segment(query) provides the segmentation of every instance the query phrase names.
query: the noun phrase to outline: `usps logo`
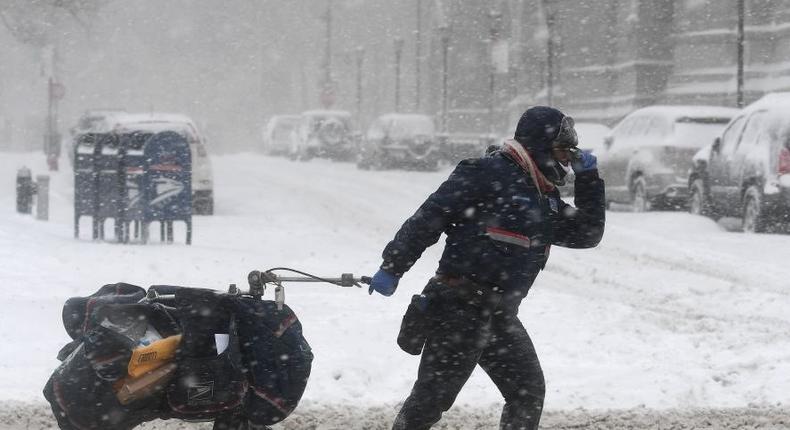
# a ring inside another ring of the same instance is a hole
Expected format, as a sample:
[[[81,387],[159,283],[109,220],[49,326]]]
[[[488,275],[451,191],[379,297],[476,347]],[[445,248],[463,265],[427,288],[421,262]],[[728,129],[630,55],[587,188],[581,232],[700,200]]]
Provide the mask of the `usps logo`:
[[[155,189],[156,195],[150,202],[151,205],[156,205],[162,202],[178,195],[183,192],[185,188],[184,184],[180,181],[163,177],[155,178]]]
[[[188,387],[188,404],[197,404],[212,401],[213,397],[214,387],[214,381],[202,381]]]

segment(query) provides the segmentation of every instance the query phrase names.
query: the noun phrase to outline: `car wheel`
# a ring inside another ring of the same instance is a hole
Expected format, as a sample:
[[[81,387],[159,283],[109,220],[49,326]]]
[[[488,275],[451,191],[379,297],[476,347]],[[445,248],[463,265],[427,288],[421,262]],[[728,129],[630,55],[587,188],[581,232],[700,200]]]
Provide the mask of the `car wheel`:
[[[214,202],[213,198],[208,198],[204,203],[204,208],[203,215],[213,215],[214,213]]]
[[[308,148],[304,147],[299,149],[298,156],[298,160],[301,161],[308,161],[312,159],[313,158],[313,154],[311,150]]]
[[[692,182],[689,191],[689,212],[694,215],[711,217],[711,213],[709,197],[706,195],[703,179],[697,179]]]
[[[214,208],[214,204],[213,197],[198,197],[193,200],[193,214],[198,215],[213,215]]]
[[[356,165],[358,169],[365,170],[370,170],[371,166],[371,162],[369,157],[368,156],[365,152],[361,152],[357,154],[356,161]]]
[[[415,164],[418,170],[425,171],[434,171],[438,170],[438,163],[436,159],[428,157],[420,160],[417,160]]]
[[[645,212],[651,209],[650,201],[649,200],[646,189],[646,183],[643,177],[637,177],[632,184],[632,210],[635,212]]]
[[[765,232],[767,225],[765,212],[762,206],[762,196],[760,190],[755,186],[751,186],[745,191],[743,202],[743,210],[742,225],[744,233],[758,233]]]
[[[390,163],[387,159],[386,153],[383,151],[377,151],[372,154],[370,162],[371,166],[371,169],[376,170],[383,170],[389,167]]]

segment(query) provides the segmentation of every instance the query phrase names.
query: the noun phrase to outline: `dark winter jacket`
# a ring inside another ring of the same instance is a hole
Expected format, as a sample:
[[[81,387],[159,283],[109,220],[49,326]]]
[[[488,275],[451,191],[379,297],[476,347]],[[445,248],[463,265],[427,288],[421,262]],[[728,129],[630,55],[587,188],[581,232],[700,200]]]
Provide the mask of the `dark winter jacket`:
[[[497,151],[489,156],[461,161],[448,179],[424,202],[414,215],[407,220],[384,250],[382,269],[401,277],[414,264],[426,248],[437,242],[442,233],[446,233],[447,240],[437,273],[443,275],[464,277],[481,284],[499,287],[506,292],[519,292],[519,296],[525,295],[539,272],[546,264],[551,244],[574,248],[586,248],[598,245],[604,231],[605,215],[604,185],[596,170],[577,175],[575,185],[576,196],[574,208],[562,201],[557,190],[542,196],[527,173],[504,153]]]

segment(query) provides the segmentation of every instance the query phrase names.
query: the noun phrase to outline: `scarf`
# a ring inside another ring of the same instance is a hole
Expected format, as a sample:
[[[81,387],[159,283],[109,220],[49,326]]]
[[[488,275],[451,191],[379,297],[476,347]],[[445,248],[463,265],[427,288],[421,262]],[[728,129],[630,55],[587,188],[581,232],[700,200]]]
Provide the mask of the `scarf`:
[[[513,139],[509,139],[504,142],[502,151],[520,166],[522,170],[530,176],[541,194],[545,194],[555,190],[556,186],[550,181],[546,177],[538,168],[535,162],[523,146]]]

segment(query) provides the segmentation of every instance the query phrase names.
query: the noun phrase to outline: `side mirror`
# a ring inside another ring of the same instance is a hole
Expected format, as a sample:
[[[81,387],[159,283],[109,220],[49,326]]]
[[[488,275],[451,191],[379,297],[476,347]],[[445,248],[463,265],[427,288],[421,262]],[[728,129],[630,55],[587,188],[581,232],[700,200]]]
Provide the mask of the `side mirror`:
[[[721,148],[721,139],[718,137],[714,139],[711,149],[713,153],[719,153],[719,152]]]
[[[603,143],[606,149],[609,150],[613,144],[614,142],[614,136],[613,136],[609,135],[611,136],[606,136],[603,141]]]

